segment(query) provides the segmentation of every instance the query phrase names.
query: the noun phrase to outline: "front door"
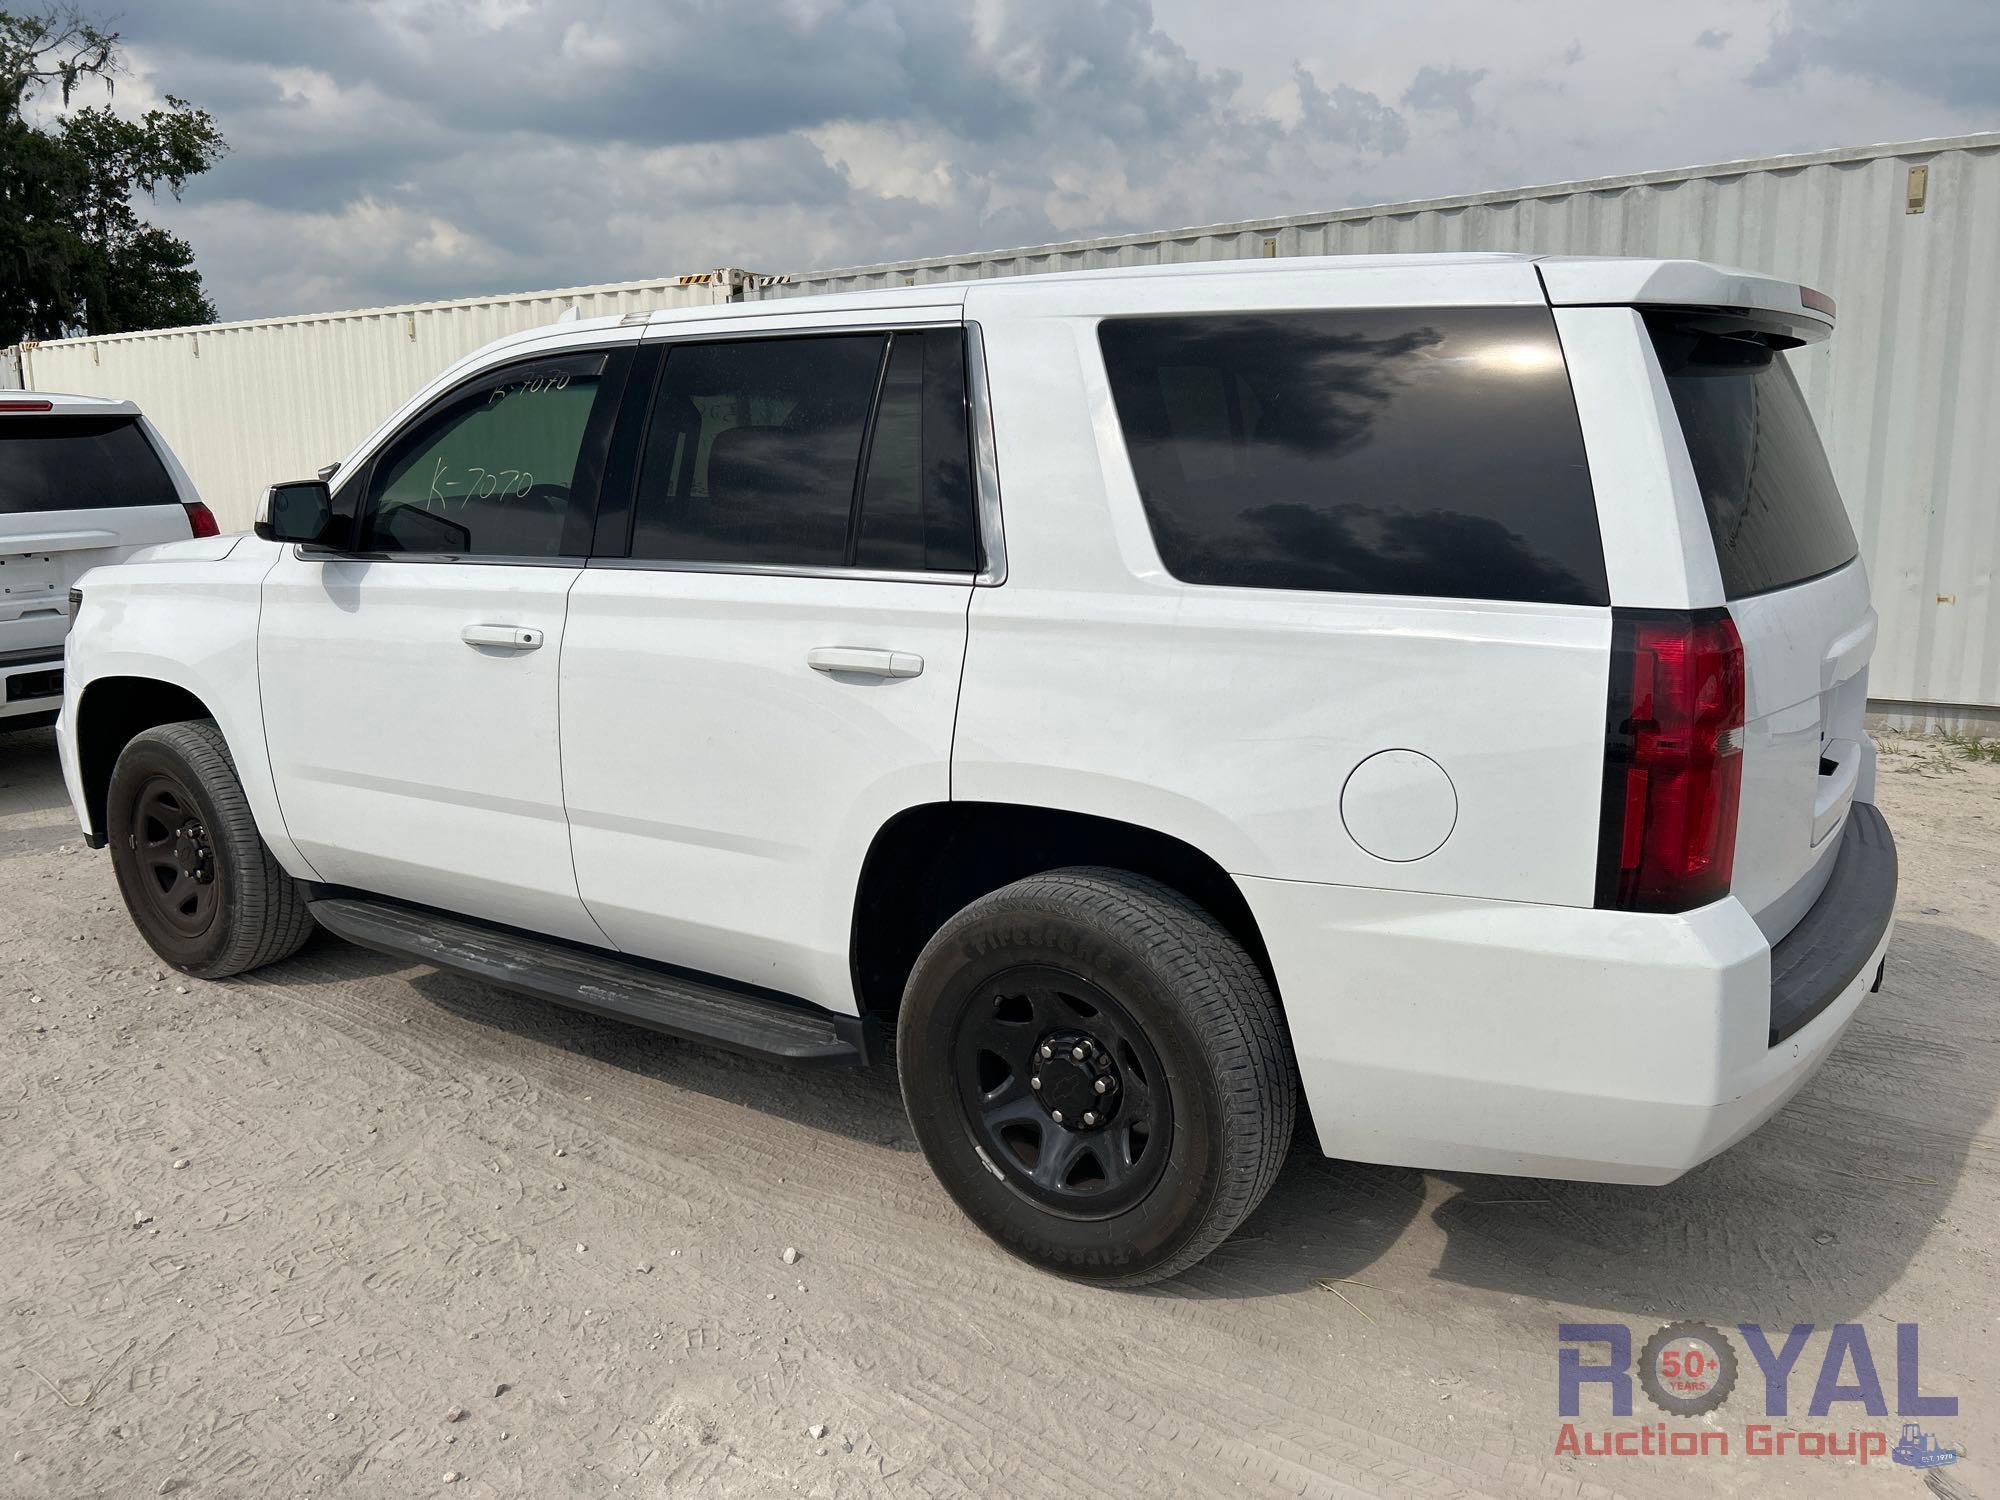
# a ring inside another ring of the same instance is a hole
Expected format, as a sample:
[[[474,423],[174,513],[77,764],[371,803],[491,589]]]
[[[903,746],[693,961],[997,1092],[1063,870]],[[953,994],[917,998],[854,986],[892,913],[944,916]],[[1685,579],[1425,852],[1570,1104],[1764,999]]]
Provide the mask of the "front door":
[[[572,591],[561,675],[563,770],[579,888],[590,914],[620,949],[854,1010],[848,951],[858,875],[875,832],[904,807],[948,800],[951,740],[977,554],[970,485],[960,328],[672,344],[657,384],[632,510],[629,557],[595,559]]]
[[[272,770],[289,837],[323,880],[578,941],[604,942],[581,905],[570,860],[557,735],[557,691],[568,595],[588,552],[610,415],[629,352],[590,350],[510,363],[465,380],[425,408],[353,475],[340,498],[356,512],[351,553],[289,548],[264,581],[258,668]]]

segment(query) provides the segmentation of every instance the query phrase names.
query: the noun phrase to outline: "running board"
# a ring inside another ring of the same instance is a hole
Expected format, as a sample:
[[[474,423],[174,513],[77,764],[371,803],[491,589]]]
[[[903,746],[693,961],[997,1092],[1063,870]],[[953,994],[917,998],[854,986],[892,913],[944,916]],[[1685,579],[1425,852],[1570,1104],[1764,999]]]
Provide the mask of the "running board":
[[[307,903],[313,918],[336,935],[367,948],[423,962],[509,990],[732,1051],[804,1064],[861,1064],[867,1062],[866,1027],[861,1017],[834,1015],[798,1001],[664,969],[608,953],[582,949],[511,930],[384,901],[330,895]]]

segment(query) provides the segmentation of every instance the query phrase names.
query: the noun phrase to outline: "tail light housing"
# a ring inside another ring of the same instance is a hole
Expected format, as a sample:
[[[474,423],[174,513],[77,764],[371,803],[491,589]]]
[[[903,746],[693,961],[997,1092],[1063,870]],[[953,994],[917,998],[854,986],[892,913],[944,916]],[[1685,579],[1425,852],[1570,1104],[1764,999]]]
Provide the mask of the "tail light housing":
[[[219,535],[219,526],[214,516],[202,501],[197,500],[183,503],[191,526],[191,534],[193,538],[213,537]]]
[[[1596,905],[1601,908],[1676,913],[1716,901],[1730,890],[1741,788],[1745,709],[1745,674],[1742,642],[1726,609],[1691,612],[1614,610]]]

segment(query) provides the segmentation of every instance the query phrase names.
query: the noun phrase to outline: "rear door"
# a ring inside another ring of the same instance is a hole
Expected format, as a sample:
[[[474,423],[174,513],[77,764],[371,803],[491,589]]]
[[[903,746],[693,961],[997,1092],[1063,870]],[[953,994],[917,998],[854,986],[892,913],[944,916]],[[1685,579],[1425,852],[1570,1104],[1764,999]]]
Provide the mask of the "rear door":
[[[971,499],[962,327],[852,328],[820,335],[735,337],[671,342],[643,412],[644,436],[630,520],[572,589],[562,664],[562,766],[577,880],[590,915],[620,949],[853,1010],[849,942],[858,874],[874,834],[902,808],[949,798],[951,743],[970,596],[979,565]]]
[[[1862,725],[1877,624],[1857,543],[1811,416],[1785,356],[1767,337],[1712,314],[1658,311],[1644,319],[1700,493],[1728,605],[1744,647],[1747,699],[1742,791],[1732,889],[1773,941],[1791,929],[1825,887],[1852,801],[1872,798],[1873,755]]]
[[[136,412],[79,413],[54,410],[47,397],[0,400],[0,664],[59,657],[68,622],[67,589],[90,568],[118,560],[137,547],[188,537],[192,528],[175,483]]]

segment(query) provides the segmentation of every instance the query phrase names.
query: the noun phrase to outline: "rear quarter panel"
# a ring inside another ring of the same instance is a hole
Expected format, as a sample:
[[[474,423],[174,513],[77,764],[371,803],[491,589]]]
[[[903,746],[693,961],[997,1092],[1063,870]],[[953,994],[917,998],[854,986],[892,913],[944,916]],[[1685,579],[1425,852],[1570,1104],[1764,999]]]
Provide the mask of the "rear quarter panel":
[[[1005,586],[975,590],[953,765],[953,797],[1072,809],[1154,828],[1194,844],[1235,875],[1584,905],[1592,902],[1610,624],[1606,609],[1189,586],[1172,579],[1159,560],[1130,468],[1095,335],[1106,289],[1090,312],[1012,307],[987,288],[973,289],[966,310],[985,335],[1009,562]],[[1448,838],[1428,857],[1397,861],[1374,857],[1349,837],[1340,807],[1347,778],[1366,757],[1387,749],[1417,750],[1445,769],[1457,807]],[[1540,298],[1530,272],[1526,284],[1463,285],[1447,300],[1481,304]],[[1383,305],[1414,294],[1385,285]],[[1257,295],[1240,277],[1231,299]]]

